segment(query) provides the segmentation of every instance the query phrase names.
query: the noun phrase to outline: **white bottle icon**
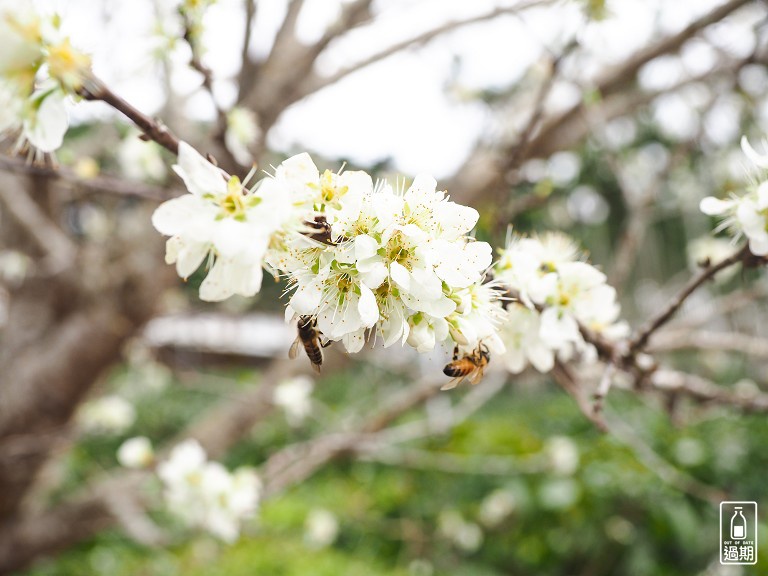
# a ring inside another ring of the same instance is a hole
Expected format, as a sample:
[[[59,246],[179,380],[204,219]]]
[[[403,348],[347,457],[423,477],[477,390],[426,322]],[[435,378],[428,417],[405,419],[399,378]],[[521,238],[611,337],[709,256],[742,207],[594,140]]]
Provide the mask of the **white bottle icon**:
[[[747,535],[746,526],[746,520],[741,511],[742,507],[734,507],[735,512],[731,520],[731,538],[735,540],[746,539]]]

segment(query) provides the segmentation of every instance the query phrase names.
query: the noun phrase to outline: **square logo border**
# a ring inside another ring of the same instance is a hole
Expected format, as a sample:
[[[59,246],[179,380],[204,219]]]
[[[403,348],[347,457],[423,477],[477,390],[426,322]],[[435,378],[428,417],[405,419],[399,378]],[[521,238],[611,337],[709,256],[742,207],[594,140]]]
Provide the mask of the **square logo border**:
[[[758,552],[758,522],[757,513],[758,509],[756,501],[721,501],[719,507],[719,517],[720,521],[719,532],[719,559],[721,565],[753,565],[757,564]],[[725,504],[734,505],[742,505],[746,504],[753,505],[755,513],[754,524],[754,562],[723,562],[723,507]]]

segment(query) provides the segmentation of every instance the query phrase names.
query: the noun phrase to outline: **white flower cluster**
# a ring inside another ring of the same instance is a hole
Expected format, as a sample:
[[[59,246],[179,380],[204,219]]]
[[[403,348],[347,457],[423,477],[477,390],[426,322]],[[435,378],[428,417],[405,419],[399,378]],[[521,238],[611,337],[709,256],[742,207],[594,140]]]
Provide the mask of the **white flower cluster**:
[[[61,146],[68,124],[68,118],[65,103],[66,96],[76,93],[90,69],[90,58],[73,48],[69,40],[61,33],[59,17],[55,16],[42,16],[36,13],[31,3],[0,0],[0,35],[3,45],[0,55],[0,135],[18,135],[15,148],[19,151],[29,144],[41,152],[52,152]]]
[[[261,481],[251,468],[240,468],[231,473],[220,463],[207,460],[205,452],[196,440],[187,440],[174,447],[168,459],[157,466],[157,473],[164,486],[164,495],[168,508],[189,526],[202,529],[227,542],[233,542],[238,538],[242,522],[255,514],[261,491]]]
[[[471,351],[482,340],[492,351],[504,350],[495,332],[504,315],[497,288],[482,283],[485,271],[491,264],[491,247],[468,236],[478,219],[478,211],[449,201],[444,192],[437,191],[435,179],[420,175],[406,191],[397,191],[385,182],[375,186],[367,172],[320,173],[306,152],[285,160],[273,174],[248,190],[236,177],[225,180],[221,172],[185,143],[180,144],[177,172],[184,180],[191,194],[163,203],[153,215],[154,226],[168,236],[166,261],[175,264],[179,275],[186,278],[208,258],[210,267],[199,292],[202,300],[222,300],[234,294],[251,296],[260,290],[263,266],[276,277],[287,277],[293,292],[287,311],[288,316],[312,316],[325,339],[343,342],[348,352],[360,351],[368,333],[380,334],[385,346],[404,341],[421,352],[432,350],[440,342],[451,342]]]
[[[491,246],[466,236],[477,223],[478,213],[473,209],[449,201],[430,176],[419,175],[405,192],[400,193],[384,182],[374,187],[371,177],[364,172],[320,173],[305,155],[306,170],[295,184],[315,191],[314,208],[327,220],[330,244],[323,245],[305,236],[295,236],[268,254],[268,264],[288,276],[295,290],[288,307],[288,315],[313,316],[325,338],[342,342],[350,353],[362,349],[367,331],[374,331],[382,337],[385,348],[399,341],[406,342],[421,352],[432,350],[437,343],[449,340],[468,349],[474,348],[481,339],[498,348],[496,325],[503,315],[496,290],[481,283],[485,271],[491,264]],[[296,162],[296,157],[283,164]]]
[[[708,197],[703,199],[700,204],[700,209],[704,214],[723,217],[723,222],[719,229],[728,229],[737,238],[743,235],[747,237],[750,251],[756,256],[768,256],[768,180],[763,180],[748,186],[745,194],[741,196],[733,195],[729,200],[721,200],[714,197]],[[754,150],[744,136],[741,141],[741,146],[744,153],[754,166],[764,171],[768,169],[768,154],[761,155]]]
[[[559,233],[550,233],[540,237],[513,237],[509,241],[494,269],[495,278],[508,288],[515,299],[507,307],[508,319],[500,328],[500,335],[506,348],[504,359],[507,368],[513,373],[522,372],[528,363],[541,372],[547,372],[553,368],[556,358],[565,361],[577,358],[583,361],[595,361],[596,353],[594,347],[585,341],[581,331],[581,326],[614,341],[628,334],[627,324],[618,320],[620,308],[617,302],[615,289],[606,284],[606,276],[593,266],[582,260],[578,249],[571,239]]]

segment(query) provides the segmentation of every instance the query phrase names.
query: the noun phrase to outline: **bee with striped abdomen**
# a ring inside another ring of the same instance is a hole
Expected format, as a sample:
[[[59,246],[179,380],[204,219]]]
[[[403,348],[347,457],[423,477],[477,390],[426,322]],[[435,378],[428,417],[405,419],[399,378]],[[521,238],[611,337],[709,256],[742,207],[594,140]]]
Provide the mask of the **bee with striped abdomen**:
[[[321,341],[322,332],[317,328],[317,322],[315,317],[305,315],[299,317],[298,324],[298,334],[289,351],[289,358],[295,359],[298,354],[299,345],[302,345],[311,363],[314,370],[319,373],[323,362],[322,348],[327,347],[331,342],[330,340],[323,344]]]
[[[454,378],[440,389],[445,390],[454,388],[465,378],[469,378],[471,384],[477,384],[483,377],[484,371],[490,360],[490,354],[487,346],[481,342],[476,349],[460,358],[458,355],[458,345],[454,350],[453,360],[444,367],[443,372],[446,375]]]

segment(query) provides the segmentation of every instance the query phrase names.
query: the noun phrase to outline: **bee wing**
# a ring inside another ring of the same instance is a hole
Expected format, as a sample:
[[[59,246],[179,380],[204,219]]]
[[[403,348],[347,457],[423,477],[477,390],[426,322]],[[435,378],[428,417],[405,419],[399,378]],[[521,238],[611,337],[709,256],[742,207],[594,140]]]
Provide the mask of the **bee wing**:
[[[470,379],[470,384],[474,385],[478,384],[482,379],[484,374],[484,368],[480,367],[476,369],[476,370],[472,375]]]
[[[289,350],[288,354],[290,359],[295,359],[297,356],[300,348],[301,342],[301,341],[300,337],[297,337],[292,344]]]
[[[449,390],[453,389],[463,380],[464,376],[462,375],[463,376],[458,376],[454,378],[450,381],[441,387],[441,390]]]

